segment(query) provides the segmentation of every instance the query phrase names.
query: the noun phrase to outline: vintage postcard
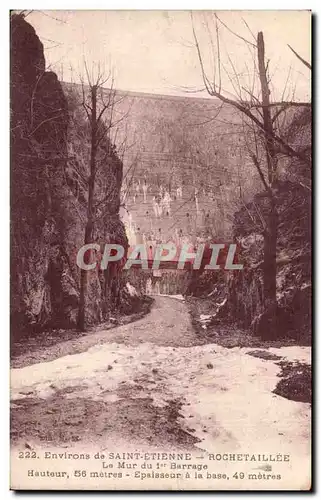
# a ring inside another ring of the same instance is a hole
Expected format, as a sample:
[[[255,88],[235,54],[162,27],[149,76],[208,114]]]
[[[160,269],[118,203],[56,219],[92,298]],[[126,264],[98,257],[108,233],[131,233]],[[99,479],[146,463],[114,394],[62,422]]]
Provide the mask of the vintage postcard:
[[[10,12],[11,202],[11,486],[12,490],[278,490],[311,490],[311,149],[311,11],[205,11],[19,10]]]

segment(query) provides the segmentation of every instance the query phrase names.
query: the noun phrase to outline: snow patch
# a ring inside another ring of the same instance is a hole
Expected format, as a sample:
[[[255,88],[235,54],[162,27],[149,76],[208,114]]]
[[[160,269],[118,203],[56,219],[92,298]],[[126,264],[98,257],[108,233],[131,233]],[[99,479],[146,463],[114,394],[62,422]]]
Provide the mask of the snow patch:
[[[172,298],[183,301],[185,301],[185,300],[184,296],[179,294],[175,295],[163,294],[159,294],[159,296],[163,297],[167,297]]]
[[[138,293],[134,286],[132,285],[128,282],[126,284],[126,288],[130,296],[135,297],[139,296],[138,295]]]
[[[254,452],[289,453],[303,460],[309,459],[309,420],[310,408],[309,404],[290,401],[272,393],[279,380],[280,367],[274,362],[246,355],[249,349],[236,347],[229,349],[214,344],[182,348],[164,347],[148,343],[142,343],[137,346],[110,344],[97,345],[86,352],[43,363],[12,370],[11,379],[12,400],[30,397],[48,398],[56,391],[68,388],[68,398],[81,396],[109,402],[124,398],[150,397],[155,406],[163,406],[172,400],[183,400],[181,426],[187,430],[193,428],[193,434],[202,441],[196,446],[208,451],[219,450],[232,452],[238,450]],[[307,361],[310,357],[310,348],[294,346],[268,349],[274,353],[283,356],[288,360]],[[69,388],[73,386],[76,390],[71,394]]]

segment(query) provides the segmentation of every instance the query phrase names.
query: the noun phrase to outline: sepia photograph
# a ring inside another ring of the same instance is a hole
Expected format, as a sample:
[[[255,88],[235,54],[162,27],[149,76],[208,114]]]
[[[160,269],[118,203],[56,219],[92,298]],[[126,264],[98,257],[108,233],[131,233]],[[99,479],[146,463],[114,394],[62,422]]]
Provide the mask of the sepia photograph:
[[[186,491],[310,491],[312,487],[311,425],[312,383],[311,360],[312,327],[312,11],[305,10],[10,10],[10,488],[14,490]]]

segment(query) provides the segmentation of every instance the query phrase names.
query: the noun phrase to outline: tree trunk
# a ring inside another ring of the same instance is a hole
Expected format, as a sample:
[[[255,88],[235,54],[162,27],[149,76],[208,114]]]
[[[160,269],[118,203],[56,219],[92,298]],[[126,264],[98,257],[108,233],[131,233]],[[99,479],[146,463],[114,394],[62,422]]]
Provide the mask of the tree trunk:
[[[80,282],[80,291],[79,300],[78,317],[77,326],[79,331],[86,331],[86,300],[87,296],[88,272],[87,270],[81,269]],[[88,221],[86,225],[85,234],[84,244],[89,244],[92,240],[92,226],[91,221]],[[90,250],[89,261],[91,260],[91,252]]]
[[[277,314],[276,285],[276,278],[277,274],[276,259],[277,231],[277,226],[278,218],[274,200],[270,198],[270,212],[267,221],[267,228],[264,237],[264,261],[263,265],[264,313],[265,319],[261,334],[264,339],[272,339],[277,337],[277,322],[276,318]]]
[[[97,88],[95,85],[91,87],[91,118],[90,122],[91,130],[91,143],[90,166],[90,172],[88,186],[87,224],[86,222],[84,244],[92,243],[93,233],[94,203],[95,180],[96,174],[97,137]],[[78,328],[81,332],[86,330],[86,304],[88,279],[87,270],[81,269],[80,284],[80,292],[78,314]],[[88,258],[91,259],[91,254]]]
[[[85,299],[87,291],[87,271],[83,269],[81,269],[80,284],[80,294],[79,301],[78,316],[78,320],[77,324],[78,330],[82,332],[85,331],[85,312],[86,308]]]
[[[276,180],[277,168],[277,160],[273,136],[273,127],[270,106],[270,93],[267,75],[267,68],[265,64],[265,51],[263,33],[259,32],[257,37],[258,57],[258,64],[262,95],[262,103],[263,117],[265,136],[265,146],[268,171],[268,178],[269,186],[268,190],[269,198],[269,214],[266,221],[266,229],[264,233],[264,262],[263,269],[264,291],[264,319],[261,332],[264,338],[275,338],[277,333],[276,329],[277,325],[276,317],[277,313],[276,286],[276,254],[278,217],[275,198],[273,194],[273,188]]]

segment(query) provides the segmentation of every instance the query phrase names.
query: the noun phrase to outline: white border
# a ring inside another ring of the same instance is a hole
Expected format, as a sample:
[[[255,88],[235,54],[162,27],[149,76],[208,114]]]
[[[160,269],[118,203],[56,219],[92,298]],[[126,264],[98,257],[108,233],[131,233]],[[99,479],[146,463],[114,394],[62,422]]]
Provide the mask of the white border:
[[[13,493],[8,491],[9,485],[9,414],[8,410],[9,392],[9,132],[9,9],[13,7],[7,2],[2,2],[0,9],[0,19],[1,27],[0,31],[2,54],[1,60],[3,71],[0,79],[1,119],[2,142],[1,149],[2,165],[0,169],[1,188],[0,203],[0,232],[1,236],[0,259],[2,265],[0,293],[2,340],[1,351],[3,359],[1,363],[1,400],[2,405],[1,420],[1,448],[0,455],[1,459],[0,492],[3,499],[12,497]],[[274,0],[256,2],[248,0],[240,3],[236,0],[198,1],[192,0],[135,1],[116,0],[88,2],[64,1],[60,0],[44,2],[38,0],[31,2],[24,8],[25,2],[19,2],[18,8],[35,9],[121,9],[170,10],[209,9],[224,10],[228,9],[243,10],[284,10],[311,9],[316,16],[320,11],[317,0],[310,1],[308,6],[303,0],[293,0],[289,2]],[[321,175],[315,176],[316,209],[315,214],[316,220],[321,220],[320,214],[321,208],[320,190]],[[316,353],[314,358],[317,374],[316,387],[320,389],[320,372]],[[321,282],[320,268],[317,266],[314,281],[314,294],[317,284]],[[321,142],[320,127],[316,127],[316,132],[314,140],[316,149]],[[320,102],[315,98],[314,122],[320,115]],[[320,38],[315,36],[314,54],[320,54]],[[318,420],[317,415],[319,390],[315,396],[315,427]],[[315,90],[320,86],[317,69],[314,68]],[[321,305],[319,296],[315,296],[315,312],[320,311]],[[316,257],[320,248],[320,234],[317,234],[315,253]],[[321,477],[319,465],[317,460],[314,481]],[[320,167],[317,154],[315,154],[314,171],[318,171]],[[28,498],[44,498],[46,494],[34,494],[30,493]],[[317,344],[318,322],[315,324],[315,344]],[[61,499],[68,498],[69,493],[58,493]],[[226,498],[226,494],[215,493],[216,498]],[[315,447],[320,450],[320,439],[316,439]],[[272,498],[281,498],[285,495],[271,494]],[[117,493],[119,499],[130,495]],[[181,494],[179,498],[189,498],[188,494]],[[82,495],[73,493],[73,498],[77,498]],[[317,57],[312,63],[317,64]],[[93,497],[93,493],[86,496]],[[143,497],[147,495],[136,494]]]

